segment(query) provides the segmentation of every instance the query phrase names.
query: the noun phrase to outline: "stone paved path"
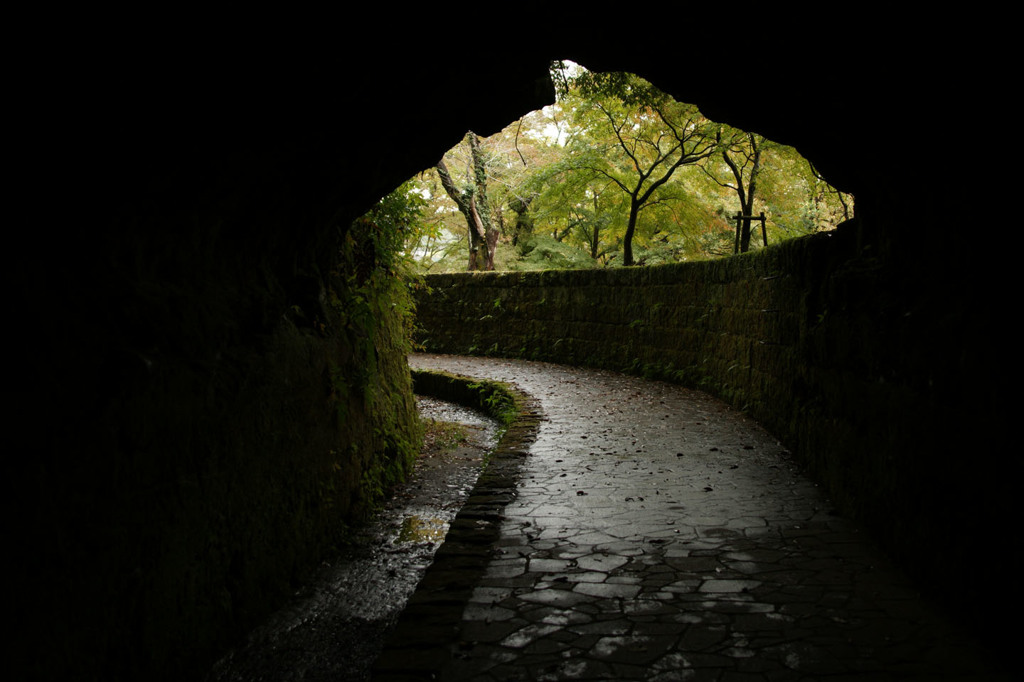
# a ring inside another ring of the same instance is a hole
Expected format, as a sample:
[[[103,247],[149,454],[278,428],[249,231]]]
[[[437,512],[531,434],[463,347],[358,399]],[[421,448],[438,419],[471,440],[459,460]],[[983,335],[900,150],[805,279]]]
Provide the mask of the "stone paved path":
[[[473,586],[440,680],[469,680],[901,680],[1004,679],[967,636],[926,603],[856,525],[833,514],[827,501],[771,435],[742,415],[706,395],[670,385],[615,374],[540,363],[496,359],[416,355],[412,365],[507,381],[539,400],[545,418],[521,470],[515,498],[505,507],[499,535],[481,579]],[[380,678],[417,677],[401,666],[385,664]]]

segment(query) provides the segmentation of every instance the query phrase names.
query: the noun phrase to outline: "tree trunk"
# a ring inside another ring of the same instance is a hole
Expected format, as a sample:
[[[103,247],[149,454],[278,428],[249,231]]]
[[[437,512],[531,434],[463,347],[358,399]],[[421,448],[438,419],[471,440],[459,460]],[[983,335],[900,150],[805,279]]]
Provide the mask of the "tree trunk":
[[[640,205],[634,197],[630,205],[630,211],[626,230],[623,243],[623,266],[631,266],[635,264],[633,254],[632,243],[638,219],[638,214],[640,209]]]
[[[750,209],[745,206],[742,209],[743,216],[741,220],[742,228],[740,238],[740,252],[745,253],[749,251],[751,236],[751,226]]]
[[[442,186],[466,219],[468,229],[469,243],[468,270],[473,271],[481,269],[494,270],[494,253],[499,233],[491,224],[486,191],[486,168],[477,136],[471,131],[466,134],[472,156],[472,177],[467,188],[461,189],[456,187],[443,158],[438,163],[436,167]]]
[[[494,269],[494,257],[499,231],[493,226],[487,191],[487,180],[486,161],[480,146],[478,135],[470,131],[467,135],[472,157],[474,191],[473,191],[475,226],[480,246],[485,249],[484,262],[484,269],[489,271]]]
[[[488,231],[484,222],[484,218],[479,209],[475,194],[470,194],[469,204],[471,217],[470,224],[470,239],[471,243],[470,254],[470,270],[493,270],[493,256],[488,246]],[[480,248],[484,250],[482,267]],[[489,261],[490,267],[486,266]]]
[[[736,176],[737,182],[736,190],[740,200],[742,214],[746,216],[742,222],[742,232],[740,242],[740,251],[744,253],[749,251],[751,236],[751,226],[754,207],[754,199],[758,174],[760,169],[760,158],[763,140],[751,133],[748,137],[751,153],[750,159],[752,164],[746,188],[744,188],[742,174],[728,156],[727,150],[722,152]]]
[[[623,239],[623,265],[633,265],[633,234],[637,228],[637,208],[635,204],[630,206],[630,220],[626,225],[626,235]]]
[[[509,205],[511,209],[516,215],[515,226],[513,230],[512,243],[514,247],[524,242],[532,236],[534,224],[530,209],[532,198],[523,199],[517,198],[511,201]]]

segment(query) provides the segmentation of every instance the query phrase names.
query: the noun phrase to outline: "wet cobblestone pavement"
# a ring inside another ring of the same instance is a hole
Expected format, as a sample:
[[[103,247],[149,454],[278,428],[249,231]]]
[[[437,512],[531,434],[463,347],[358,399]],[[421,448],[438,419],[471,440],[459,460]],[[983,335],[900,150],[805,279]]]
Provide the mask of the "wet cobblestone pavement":
[[[411,365],[511,382],[538,401],[543,418],[503,509],[479,515],[476,525],[495,524],[482,566],[474,573],[469,549],[434,564],[461,596],[444,601],[445,578],[434,577],[434,594],[425,596],[377,662],[376,679],[513,680],[915,680],[1008,679],[959,627],[925,601],[855,524],[835,515],[819,489],[803,475],[783,447],[757,424],[713,398],[675,386],[611,373],[521,361],[416,354]],[[430,614],[447,609],[459,614],[452,625]],[[472,526],[455,524],[449,541],[459,542],[458,529]]]

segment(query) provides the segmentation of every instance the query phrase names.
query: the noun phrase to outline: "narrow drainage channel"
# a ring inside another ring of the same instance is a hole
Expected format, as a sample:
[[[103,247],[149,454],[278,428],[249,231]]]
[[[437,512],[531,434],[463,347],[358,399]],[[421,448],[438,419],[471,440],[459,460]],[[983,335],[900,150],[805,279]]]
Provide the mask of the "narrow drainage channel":
[[[436,399],[418,396],[417,403],[422,419],[463,424],[467,439],[451,447],[426,447],[411,477],[399,488],[371,522],[361,529],[342,555],[321,567],[313,580],[294,595],[293,601],[250,634],[244,645],[220,659],[205,680],[209,682],[366,680],[387,636],[444,539],[450,523],[466,501],[478,477],[486,454],[496,446],[499,430],[497,422],[474,410]]]

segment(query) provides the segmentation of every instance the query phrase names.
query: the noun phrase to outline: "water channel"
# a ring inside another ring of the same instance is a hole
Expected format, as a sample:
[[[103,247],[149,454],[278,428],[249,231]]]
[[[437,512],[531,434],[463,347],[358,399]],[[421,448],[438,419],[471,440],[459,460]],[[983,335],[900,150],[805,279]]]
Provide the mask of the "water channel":
[[[422,419],[458,423],[465,427],[466,440],[453,448],[426,448],[409,480],[398,489],[370,523],[359,530],[340,556],[322,565],[313,580],[298,591],[291,602],[248,636],[244,644],[221,658],[207,677],[207,682],[366,680],[382,644],[444,539],[449,524],[464,503],[476,481],[486,455],[495,445],[499,434],[498,423],[476,411],[436,399],[418,396],[417,403]]]

